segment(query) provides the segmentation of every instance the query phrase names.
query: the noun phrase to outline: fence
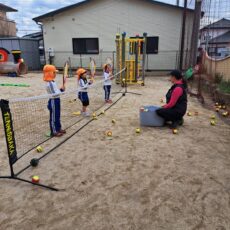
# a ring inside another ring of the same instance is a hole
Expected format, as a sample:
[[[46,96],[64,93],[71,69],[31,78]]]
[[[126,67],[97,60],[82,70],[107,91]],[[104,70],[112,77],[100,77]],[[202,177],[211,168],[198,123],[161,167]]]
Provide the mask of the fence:
[[[211,78],[215,80],[215,77],[219,75],[220,76],[222,76],[223,80],[227,81],[230,80],[230,56],[227,57],[222,59],[216,59],[209,57],[207,53],[204,53],[203,58],[203,69],[204,73],[210,76],[211,76]]]
[[[106,58],[110,57],[113,61],[113,66],[116,66],[116,52],[114,51],[101,51],[99,54],[95,55],[75,55],[71,52],[65,51],[55,51],[53,57],[50,57],[49,53],[47,51],[46,56],[46,61],[47,63],[51,63],[58,67],[58,68],[62,68],[64,64],[67,60],[71,60],[71,65],[73,69],[80,67],[89,68],[90,58],[90,57],[94,59],[96,63],[97,69],[101,69],[104,64],[105,64],[106,60]],[[173,50],[171,51],[161,51],[160,50],[158,54],[147,54],[146,66],[146,70],[152,71],[155,70],[170,70],[178,68],[179,58],[179,51],[177,50]],[[184,57],[184,69],[188,68],[188,64],[189,52],[185,50]],[[127,52],[126,56],[130,55]]]
[[[203,52],[199,70],[197,75],[195,73],[193,80],[189,82],[190,88],[192,95],[198,96],[202,101],[204,103],[213,107],[214,103],[212,102],[218,102],[221,104],[230,105],[230,56],[222,59],[216,59],[209,57],[207,53]]]

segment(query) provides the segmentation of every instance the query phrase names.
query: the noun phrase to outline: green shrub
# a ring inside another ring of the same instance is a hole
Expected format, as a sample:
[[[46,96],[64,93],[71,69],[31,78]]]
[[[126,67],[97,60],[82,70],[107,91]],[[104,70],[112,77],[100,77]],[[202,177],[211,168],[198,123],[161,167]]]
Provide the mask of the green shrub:
[[[225,93],[230,94],[230,80],[227,81],[223,80],[219,83],[218,87],[221,92]]]
[[[215,73],[214,80],[214,81],[216,84],[220,84],[221,83],[223,78],[223,74],[217,73]]]

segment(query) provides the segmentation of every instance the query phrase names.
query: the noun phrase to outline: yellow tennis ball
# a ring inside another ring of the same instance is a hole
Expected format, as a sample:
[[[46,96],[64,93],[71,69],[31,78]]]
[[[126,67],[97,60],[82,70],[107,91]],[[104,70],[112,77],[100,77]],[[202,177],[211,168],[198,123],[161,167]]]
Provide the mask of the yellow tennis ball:
[[[111,132],[110,130],[106,132],[106,134],[108,137],[112,137],[112,130]]]
[[[213,120],[211,120],[210,123],[213,127],[214,126],[216,125],[216,122]]]
[[[114,119],[112,119],[112,123],[115,124],[116,122],[116,120]]]
[[[226,117],[230,114],[227,112],[228,111],[224,112],[223,111],[222,116]]]
[[[216,119],[215,115],[211,115],[210,118],[212,119]]]
[[[40,179],[39,176],[33,176],[32,178],[32,182],[35,183],[39,183]]]
[[[39,145],[36,149],[38,153],[39,151],[39,153],[43,151],[43,148],[40,146]]]
[[[140,128],[136,128],[136,133],[138,133],[138,135],[141,131],[141,129]]]
[[[172,130],[173,134],[178,134],[178,130],[176,129],[174,129]]]
[[[192,116],[192,113],[190,112],[187,113],[188,116]]]

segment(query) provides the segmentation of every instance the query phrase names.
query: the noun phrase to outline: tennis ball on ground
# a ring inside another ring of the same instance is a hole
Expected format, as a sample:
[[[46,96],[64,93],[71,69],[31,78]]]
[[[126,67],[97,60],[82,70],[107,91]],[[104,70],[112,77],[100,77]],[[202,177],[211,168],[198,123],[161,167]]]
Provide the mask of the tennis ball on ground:
[[[226,109],[226,106],[224,105],[223,104],[222,109]]]
[[[112,130],[111,132],[110,130],[106,132],[106,134],[108,137],[112,137]]]
[[[39,161],[40,160],[36,158],[32,158],[34,159],[31,159],[30,164],[32,167],[36,167],[38,165]]]
[[[102,109],[101,114],[105,114],[105,111],[103,110]]]
[[[220,109],[222,109],[222,106],[220,105],[217,107]]]
[[[92,116],[94,120],[95,120],[99,119],[97,118],[97,114],[95,113],[93,113]]]
[[[41,153],[43,150],[44,149],[40,146],[39,146],[36,148],[37,152]]]
[[[192,113],[190,112],[187,113],[188,116],[192,116]]]
[[[210,123],[213,127],[214,126],[216,125],[216,122],[213,120],[211,120]]]
[[[35,183],[39,183],[40,179],[39,176],[33,176],[32,178],[32,182]]]
[[[214,109],[217,111],[215,112],[219,112],[219,108]]]
[[[141,131],[141,129],[140,128],[136,128],[136,133],[138,133],[138,135]]]
[[[217,102],[214,104],[217,106],[220,104]]]
[[[215,115],[211,115],[210,118],[212,119],[216,119]]]
[[[227,112],[228,111],[224,112],[223,111],[222,116],[226,117],[230,114]]]
[[[116,120],[114,119],[112,119],[112,123],[115,124],[116,122]]]
[[[172,132],[174,134],[178,134],[178,130],[177,129],[173,129]]]
[[[80,116],[81,115],[81,111],[76,111],[78,112],[73,112],[73,115]]]

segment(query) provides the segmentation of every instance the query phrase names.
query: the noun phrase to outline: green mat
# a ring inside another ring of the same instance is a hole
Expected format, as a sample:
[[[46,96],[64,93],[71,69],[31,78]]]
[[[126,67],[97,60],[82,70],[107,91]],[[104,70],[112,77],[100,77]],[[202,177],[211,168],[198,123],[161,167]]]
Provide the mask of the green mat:
[[[4,83],[0,83],[0,86],[7,86],[20,87],[30,87],[30,85],[26,84],[18,84]]]

